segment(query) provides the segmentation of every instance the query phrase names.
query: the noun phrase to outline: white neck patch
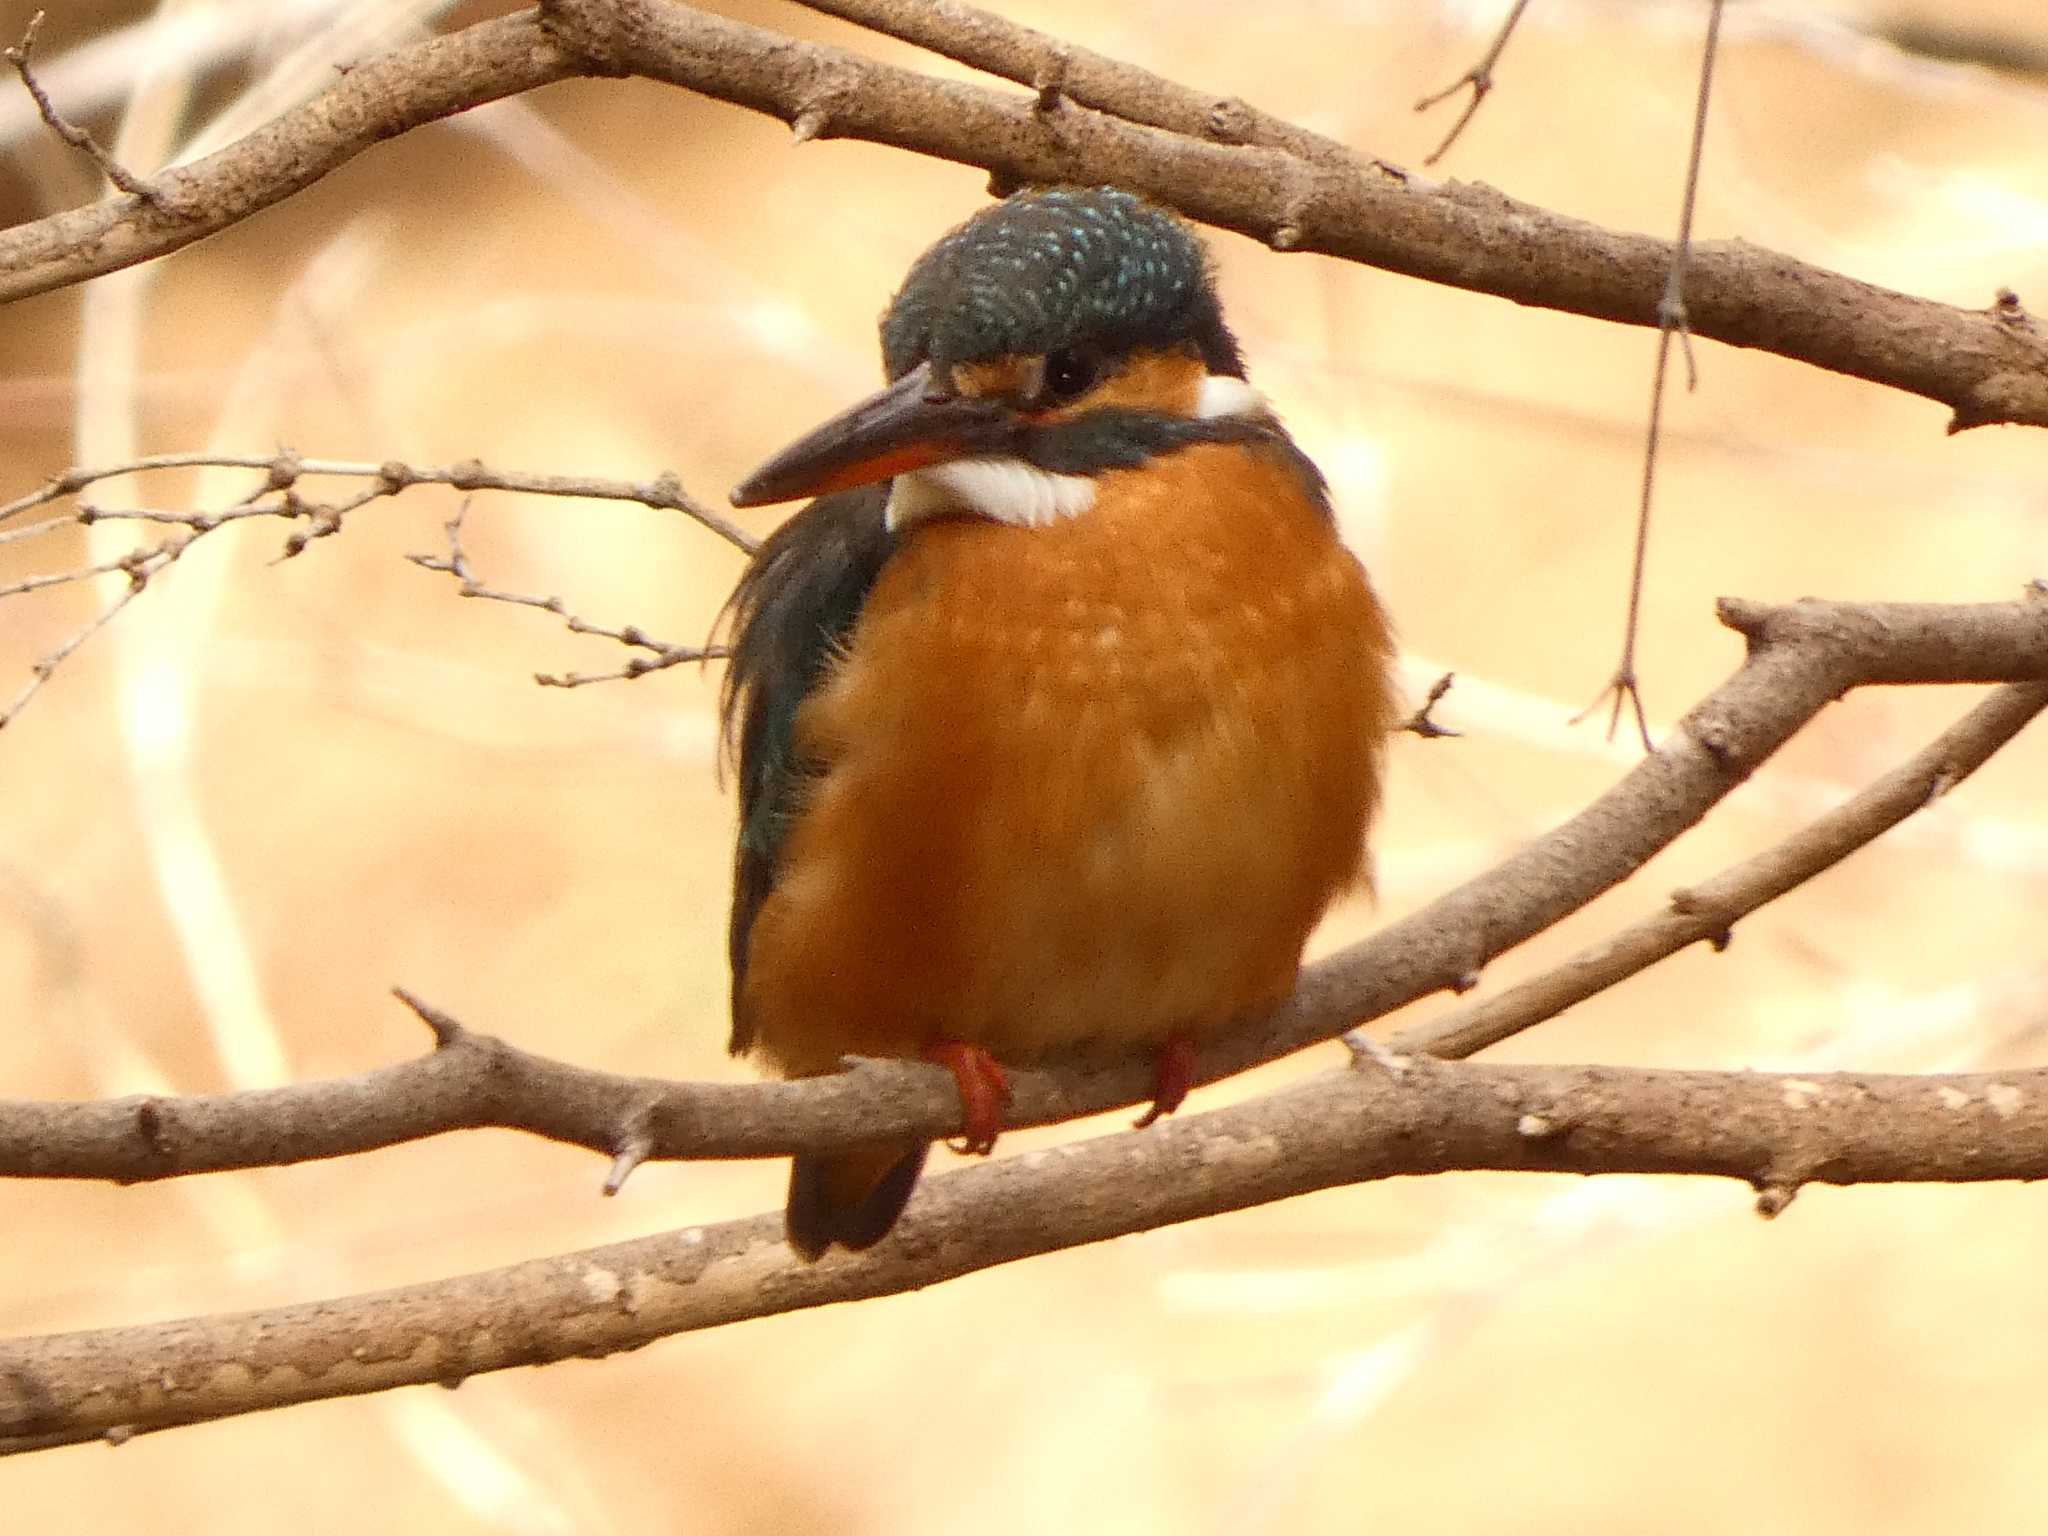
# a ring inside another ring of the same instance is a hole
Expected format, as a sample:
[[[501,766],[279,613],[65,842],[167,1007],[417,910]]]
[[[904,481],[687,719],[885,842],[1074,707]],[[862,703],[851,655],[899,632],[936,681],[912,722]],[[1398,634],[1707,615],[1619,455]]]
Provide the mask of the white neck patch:
[[[896,476],[886,510],[886,524],[893,532],[934,516],[965,513],[1024,528],[1042,527],[1086,512],[1094,503],[1097,488],[1089,476],[1058,474],[1014,458],[965,458],[933,465]]]
[[[1253,418],[1272,415],[1270,404],[1260,392],[1243,379],[1229,376],[1212,374],[1205,377],[1198,394],[1195,415],[1201,419],[1233,417]]]
[[[1016,458],[959,458],[895,476],[885,514],[886,526],[893,532],[936,516],[968,514],[1023,528],[1044,527],[1089,511],[1096,498],[1096,483],[1090,476],[1055,473]],[[1194,414],[1199,419],[1270,417],[1273,411],[1265,397],[1243,379],[1214,374],[1206,376],[1198,393]]]

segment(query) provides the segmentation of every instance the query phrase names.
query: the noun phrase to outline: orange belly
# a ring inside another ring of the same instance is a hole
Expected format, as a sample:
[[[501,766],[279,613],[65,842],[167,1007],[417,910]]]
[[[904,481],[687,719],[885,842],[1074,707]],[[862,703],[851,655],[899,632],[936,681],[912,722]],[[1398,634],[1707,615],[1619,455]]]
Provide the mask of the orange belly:
[[[1361,875],[1385,736],[1395,720],[1390,634],[1359,566],[1285,465],[1217,443],[1104,477],[1095,508],[1050,527],[1024,529],[971,518],[919,525],[882,572],[839,663],[797,717],[801,754],[827,766],[783,844],[777,881],[753,925],[740,1005],[765,1064],[788,1076],[831,1071],[845,1055],[912,1055],[935,1036],[954,1036],[1016,1063],[1066,1051],[1125,1052],[1184,1029],[1199,1037],[1274,1002],[1291,988],[1306,937],[1332,898]]]

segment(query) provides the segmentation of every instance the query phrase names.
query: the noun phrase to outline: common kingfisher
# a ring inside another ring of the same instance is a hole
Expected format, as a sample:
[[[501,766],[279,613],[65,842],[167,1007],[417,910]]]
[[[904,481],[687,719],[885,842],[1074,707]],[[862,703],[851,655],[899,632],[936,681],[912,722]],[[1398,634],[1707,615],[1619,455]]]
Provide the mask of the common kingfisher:
[[[832,1073],[848,1056],[926,1058],[951,1068],[963,1103],[966,1151],[992,1149],[1009,1093],[1004,1066],[1151,1051],[1157,1061],[1152,1119],[1173,1109],[1191,1087],[1197,1043],[1257,1018],[1291,992],[1308,935],[1336,895],[1368,878],[1366,839],[1381,796],[1383,745],[1397,715],[1390,627],[1359,562],[1339,540],[1325,481],[1250,383],[1199,238],[1176,215],[1118,188],[1020,192],[968,219],[918,258],[879,324],[887,386],[773,456],[730,494],[742,508],[816,496],[763,543],[727,606],[730,661],[721,707],[741,800],[730,930],[733,1048],[787,1077]],[[929,1147],[889,1142],[794,1159],[785,1214],[790,1245],[804,1258],[876,1244],[905,1208]]]

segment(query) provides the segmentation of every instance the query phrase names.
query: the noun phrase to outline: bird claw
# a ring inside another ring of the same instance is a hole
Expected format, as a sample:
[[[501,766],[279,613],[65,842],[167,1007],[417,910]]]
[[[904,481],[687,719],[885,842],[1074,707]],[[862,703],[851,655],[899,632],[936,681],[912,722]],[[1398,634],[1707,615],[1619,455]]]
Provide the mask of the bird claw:
[[[1173,1031],[1162,1044],[1155,1070],[1155,1087],[1153,1103],[1135,1123],[1133,1128],[1144,1129],[1179,1107],[1194,1084],[1195,1074],[1194,1052],[1191,1038],[1184,1031]]]
[[[964,1123],[962,1137],[948,1142],[949,1148],[963,1155],[989,1155],[1002,1129],[1003,1112],[1011,1101],[1011,1091],[1005,1069],[986,1049],[943,1036],[927,1045],[922,1053],[926,1060],[952,1071],[961,1100]]]

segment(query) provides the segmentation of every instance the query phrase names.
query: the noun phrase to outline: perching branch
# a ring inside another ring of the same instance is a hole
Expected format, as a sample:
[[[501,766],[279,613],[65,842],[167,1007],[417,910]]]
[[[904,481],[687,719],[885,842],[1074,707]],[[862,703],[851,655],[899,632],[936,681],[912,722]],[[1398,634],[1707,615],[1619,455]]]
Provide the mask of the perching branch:
[[[930,1178],[889,1242],[869,1252],[804,1264],[788,1253],[778,1217],[758,1216],[341,1300],[0,1343],[0,1452],[106,1438],[311,1401],[631,1349],[671,1335],[818,1305],[908,1291],[1006,1262],[1353,1182],[1458,1169],[1708,1174],[1740,1180],[1759,1191],[1759,1209],[1775,1213],[1802,1184],[2048,1178],[2048,1071],[1932,1077],[1689,1072],[1431,1062],[1417,1058],[1392,1075],[1373,1066],[1332,1072],[1251,1102]]]
[[[239,142],[155,177],[156,202],[122,195],[0,233],[0,300],[44,292],[178,249],[278,202],[383,139],[471,107],[574,76],[640,74],[777,117],[810,137],[855,137],[984,168],[1000,182],[1113,181],[1283,250],[1313,251],[1520,302],[1623,323],[1655,326],[1671,253],[1668,241],[1607,230],[1519,202],[1485,186],[1429,183],[1366,160],[1343,164],[1264,144],[1224,144],[1150,127],[1068,100],[1051,112],[1038,99],[931,78],[660,0],[563,0],[362,61],[320,95]],[[1687,273],[1687,303],[1692,332],[1897,388],[1949,406],[1952,430],[1997,422],[2048,425],[2048,339],[2018,305],[1971,311],[1903,295],[1736,241],[1696,246]],[[1104,102],[1126,107],[1103,76]]]
[[[2008,736],[2048,673],[2048,600],[1974,606],[1805,603],[1775,607],[1724,600],[1722,618],[1748,638],[1751,654],[1738,672],[1686,716],[1667,743],[1582,812],[1462,887],[1304,971],[1293,997],[1261,1027],[1235,1032],[1199,1054],[1198,1081],[1210,1081],[1318,1042],[1437,991],[1470,989],[1486,963],[1610,889],[1675,839],[1824,706],[1851,688],[1872,683],[2026,682],[1993,716]],[[879,1138],[937,1138],[958,1132],[960,1104],[945,1072],[915,1063],[873,1062],[829,1079],[738,1085],[671,1083],[589,1071],[521,1053],[420,1006],[441,1039],[433,1055],[350,1078],[225,1096],[87,1104],[0,1103],[0,1176],[140,1180],[338,1156],[468,1127],[503,1126],[638,1160],[760,1156],[841,1147]],[[1152,1092],[1151,1064],[1131,1061],[1090,1070],[1012,1071],[1011,1126],[1046,1124],[1146,1101]],[[1720,939],[1745,908],[1695,893],[1688,901],[1698,925],[1664,934],[1658,958],[1691,941]],[[1945,746],[1944,776],[1961,777],[1975,750],[1968,736]],[[1825,863],[1845,855],[1859,840],[1833,829],[1819,833]],[[1786,889],[1822,866],[1802,844]],[[1896,796],[1890,780],[1870,795]]]

